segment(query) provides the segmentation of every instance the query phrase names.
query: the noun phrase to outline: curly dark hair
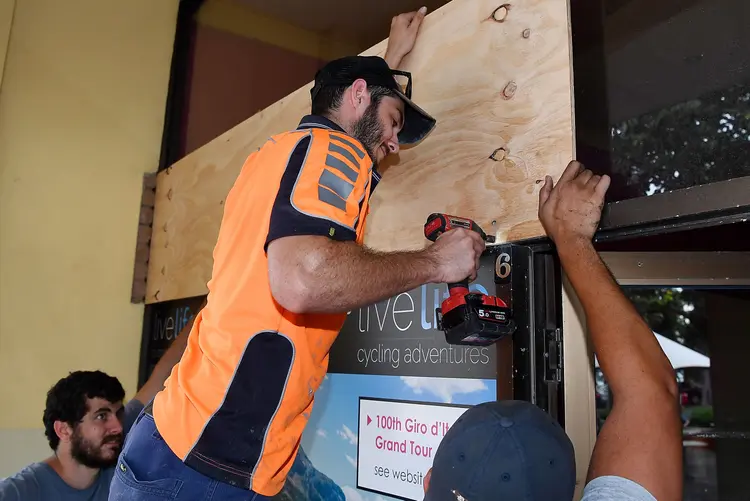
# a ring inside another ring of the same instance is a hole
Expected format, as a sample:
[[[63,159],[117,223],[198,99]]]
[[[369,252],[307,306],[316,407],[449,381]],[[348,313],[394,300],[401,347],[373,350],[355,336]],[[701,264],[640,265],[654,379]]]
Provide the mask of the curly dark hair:
[[[74,426],[82,420],[87,411],[87,399],[96,398],[102,398],[113,403],[122,401],[126,395],[123,387],[117,378],[100,371],[75,371],[59,381],[48,391],[43,418],[45,429],[45,434],[52,449],[56,451],[60,441],[54,429],[54,421],[62,421]]]

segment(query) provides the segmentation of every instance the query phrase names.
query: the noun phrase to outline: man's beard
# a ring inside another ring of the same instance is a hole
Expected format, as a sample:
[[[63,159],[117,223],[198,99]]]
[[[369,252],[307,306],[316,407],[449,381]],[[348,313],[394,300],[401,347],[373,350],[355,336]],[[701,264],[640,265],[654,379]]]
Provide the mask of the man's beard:
[[[379,119],[377,110],[378,106],[374,103],[369,105],[361,119],[355,123],[352,128],[352,135],[362,143],[375,164],[377,161],[375,151],[381,143],[383,132],[383,127]]]
[[[77,462],[89,468],[95,468],[99,469],[112,467],[117,463],[119,454],[122,447],[123,439],[122,434],[109,436],[103,439],[99,447],[96,446],[79,434],[78,429],[76,429],[73,434],[71,444],[71,455]],[[112,456],[108,457],[104,455],[104,446],[111,443],[119,444],[117,448],[111,449]]]

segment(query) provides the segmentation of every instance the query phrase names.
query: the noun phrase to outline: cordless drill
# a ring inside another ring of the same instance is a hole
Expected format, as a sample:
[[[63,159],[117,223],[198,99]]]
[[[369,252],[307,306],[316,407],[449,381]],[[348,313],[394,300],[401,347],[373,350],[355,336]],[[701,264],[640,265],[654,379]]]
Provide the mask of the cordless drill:
[[[449,295],[436,310],[438,327],[443,330],[448,344],[461,345],[487,346],[514,332],[515,324],[511,316],[511,311],[503,300],[497,297],[469,291],[468,277],[460,282],[447,284]],[[470,219],[439,213],[433,213],[428,217],[424,227],[424,234],[427,239],[434,242],[442,234],[453,229],[462,228],[477,232],[485,242],[492,243],[496,239],[486,234],[477,223]]]

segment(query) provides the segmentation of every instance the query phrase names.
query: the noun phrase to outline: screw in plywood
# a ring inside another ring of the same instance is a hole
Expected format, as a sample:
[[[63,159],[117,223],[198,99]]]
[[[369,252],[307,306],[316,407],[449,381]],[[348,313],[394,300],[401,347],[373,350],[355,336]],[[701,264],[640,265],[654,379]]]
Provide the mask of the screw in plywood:
[[[506,85],[502,92],[502,94],[503,98],[507,100],[512,98],[514,95],[517,89],[517,85],[515,81],[511,81],[506,84]]]

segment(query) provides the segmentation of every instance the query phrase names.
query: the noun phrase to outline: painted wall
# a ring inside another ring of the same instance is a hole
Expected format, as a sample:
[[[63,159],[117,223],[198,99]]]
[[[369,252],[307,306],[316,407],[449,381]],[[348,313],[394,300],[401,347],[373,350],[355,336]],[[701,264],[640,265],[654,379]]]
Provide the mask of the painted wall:
[[[215,28],[205,24],[198,24],[195,39],[184,142],[186,155],[312,80],[318,68],[325,64],[324,59],[293,51],[282,47]]]
[[[42,431],[41,419],[46,392],[55,381],[76,369],[101,369],[120,378],[130,396],[136,389],[143,307],[129,303],[143,173],[157,169],[176,20],[178,0],[65,0],[24,0],[9,9],[7,0],[0,0],[0,57],[6,54],[0,96],[0,381],[0,403],[0,478],[49,453]]]
[[[10,36],[10,31],[16,0],[0,0],[0,87],[1,87],[8,44]]]

